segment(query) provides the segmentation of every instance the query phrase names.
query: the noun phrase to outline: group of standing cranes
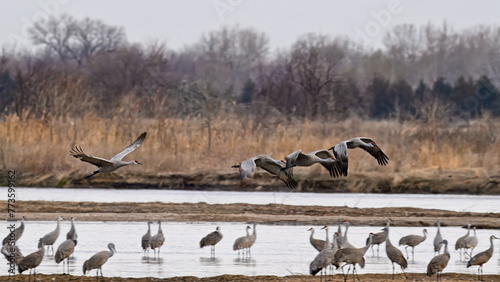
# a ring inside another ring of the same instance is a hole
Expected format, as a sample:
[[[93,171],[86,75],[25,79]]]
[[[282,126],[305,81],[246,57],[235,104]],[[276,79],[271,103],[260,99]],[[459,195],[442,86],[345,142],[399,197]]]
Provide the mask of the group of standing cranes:
[[[364,255],[369,247],[375,245],[379,245],[385,241],[386,254],[392,264],[393,270],[393,280],[395,273],[395,265],[399,265],[406,280],[407,277],[405,270],[408,266],[409,255],[407,249],[408,247],[412,247],[412,260],[414,260],[414,247],[426,240],[428,234],[427,229],[423,229],[423,236],[413,234],[401,237],[398,244],[405,246],[406,252],[406,258],[401,250],[392,244],[389,236],[390,220],[387,221],[387,225],[382,229],[382,233],[370,233],[364,247],[357,248],[348,242],[347,235],[349,224],[346,220],[343,221],[339,220],[338,231],[334,233],[332,242],[329,241],[328,226],[321,228],[326,231],[326,236],[325,240],[318,239],[314,238],[314,228],[311,228],[307,231],[311,231],[310,240],[311,245],[319,252],[310,265],[310,274],[314,276],[321,271],[321,281],[328,267],[332,267],[341,268],[344,275],[344,280],[346,280],[352,265],[353,280],[356,276],[356,264],[363,268],[365,265]],[[460,245],[463,248],[471,248],[470,254],[464,251],[470,258],[466,265],[467,268],[474,265],[478,265],[478,279],[482,281],[483,275],[482,266],[492,257],[493,251],[493,239],[500,239],[492,234],[490,237],[490,248],[473,256],[472,255],[472,247],[469,247],[470,242],[475,242],[474,247],[478,244],[476,234],[469,236],[471,224],[469,222],[467,234],[459,238],[456,244],[456,248],[460,253],[460,259],[462,261]],[[448,240],[442,238],[440,227],[442,223],[438,219],[437,226],[437,232],[433,244],[435,255],[430,261],[427,266],[427,275],[432,276],[436,273],[436,278],[439,282],[443,271],[446,267],[450,259],[450,254],[448,250]],[[343,269],[346,265],[350,265],[346,274]],[[342,234],[341,226],[345,226],[345,230]],[[442,254],[441,249],[444,244],[444,250]]]
[[[2,254],[10,261],[11,254],[14,253],[15,259],[14,261],[20,274],[27,270],[36,278],[36,269],[41,263],[45,255],[50,255],[49,248],[52,250],[52,254],[56,263],[59,264],[63,261],[63,274],[69,274],[69,260],[74,251],[77,241],[78,236],[74,222],[75,218],[71,217],[71,227],[66,236],[66,240],[62,242],[54,254],[53,246],[59,237],[60,233],[60,221],[64,219],[58,215],[56,222],[56,229],[42,236],[38,241],[38,250],[25,256],[23,256],[18,246],[9,246],[10,234],[3,241],[3,246],[1,250]],[[111,251],[103,251],[94,255],[88,260],[83,263],[83,271],[84,274],[92,269],[97,269],[97,273],[102,273],[102,266],[116,251],[113,243],[109,243],[108,247]],[[14,242],[20,239],[25,229],[24,217],[21,217],[21,223],[19,227],[14,230]],[[47,252],[45,249],[47,246]]]
[[[242,256],[250,257],[251,253],[250,249],[254,244],[256,240],[257,236],[256,229],[256,225],[254,222],[253,226],[253,231],[250,235],[249,231],[252,227],[246,225],[246,235],[236,239],[233,245],[233,251],[238,251],[238,256],[240,256],[240,251]],[[215,246],[223,237],[223,236],[218,225],[215,231],[211,232],[200,240],[200,248],[207,246],[211,246],[211,257],[215,257]]]

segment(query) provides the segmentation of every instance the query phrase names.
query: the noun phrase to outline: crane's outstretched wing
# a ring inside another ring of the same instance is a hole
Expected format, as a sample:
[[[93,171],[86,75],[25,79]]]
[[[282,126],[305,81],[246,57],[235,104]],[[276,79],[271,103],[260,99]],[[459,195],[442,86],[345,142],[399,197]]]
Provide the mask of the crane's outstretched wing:
[[[299,150],[293,152],[286,156],[285,159],[286,163],[284,168],[280,169],[285,172],[291,177],[293,177],[293,169],[296,165],[297,167],[297,162],[301,163],[300,162],[302,158],[307,158],[309,157],[301,152],[303,151],[299,149]]]
[[[348,174],[348,162],[347,149],[347,145],[345,141],[342,141],[331,148],[328,150],[332,150],[335,156],[335,159],[338,160],[337,167],[338,165],[339,169],[340,175],[347,176]]]
[[[368,138],[359,138],[365,143],[367,143],[372,145],[373,146],[368,146],[362,145],[358,146],[367,152],[371,155],[377,160],[378,164],[384,166],[388,164],[389,159],[383,152],[375,143],[372,139]]]
[[[82,161],[90,163],[99,167],[106,165],[111,165],[111,162],[105,159],[88,155],[84,153],[84,151],[79,147],[75,146],[74,148],[70,150],[70,155],[81,160]]]
[[[255,160],[255,164],[259,167],[276,176],[287,185],[288,188],[292,189],[297,188],[298,184],[286,170],[283,170],[283,167],[278,164],[271,158],[267,156],[261,156],[261,157]]]
[[[133,151],[142,144],[142,143],[145,139],[147,134],[148,133],[144,132],[131,144],[119,153],[112,157],[110,160],[121,160],[127,155]]]
[[[312,154],[326,161],[321,163],[321,165],[327,169],[332,177],[337,177],[341,176],[341,161],[334,158],[333,155],[328,152],[328,150],[320,150],[309,153],[310,154]]]

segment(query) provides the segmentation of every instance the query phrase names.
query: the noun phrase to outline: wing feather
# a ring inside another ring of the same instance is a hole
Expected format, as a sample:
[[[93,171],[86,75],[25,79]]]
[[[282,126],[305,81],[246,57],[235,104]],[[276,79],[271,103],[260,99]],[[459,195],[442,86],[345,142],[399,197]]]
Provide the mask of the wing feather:
[[[287,185],[288,188],[292,189],[297,188],[298,184],[293,178],[291,174],[287,170],[283,170],[283,167],[275,162],[273,159],[268,156],[261,156],[261,157],[255,160],[255,164],[259,167],[276,176]]]
[[[81,160],[82,161],[90,163],[99,167],[105,166],[107,165],[111,165],[111,162],[105,159],[97,157],[91,156],[85,153],[84,152],[81,147],[76,146],[70,150],[70,155]]]
[[[143,132],[136,140],[119,153],[112,157],[110,160],[121,160],[127,155],[133,151],[140,146],[145,139],[146,138],[147,132]]]
[[[359,147],[366,151],[376,159],[379,165],[384,166],[388,164],[388,161],[389,159],[377,145],[372,141],[366,143],[372,144],[372,146],[360,145]],[[370,140],[372,139],[367,139]]]

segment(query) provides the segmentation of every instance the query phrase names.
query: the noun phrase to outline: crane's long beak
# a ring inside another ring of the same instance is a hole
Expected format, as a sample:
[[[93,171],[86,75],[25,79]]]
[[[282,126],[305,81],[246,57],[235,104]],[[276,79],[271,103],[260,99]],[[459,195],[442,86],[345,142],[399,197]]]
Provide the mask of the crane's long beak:
[[[332,147],[327,150],[333,150],[335,148],[333,147]]]
[[[143,164],[139,162],[137,164],[141,165]]]

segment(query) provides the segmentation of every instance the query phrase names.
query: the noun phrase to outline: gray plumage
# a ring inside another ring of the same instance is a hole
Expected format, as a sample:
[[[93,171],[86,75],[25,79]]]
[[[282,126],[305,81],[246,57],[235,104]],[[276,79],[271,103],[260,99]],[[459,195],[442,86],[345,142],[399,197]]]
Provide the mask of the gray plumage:
[[[240,254],[240,250],[246,251],[245,250],[245,249],[248,244],[249,243],[245,243],[249,240],[250,235],[248,230],[252,228],[249,226],[247,226],[246,229],[246,236],[243,236],[236,239],[233,245],[233,249],[234,251],[238,251],[238,255]]]
[[[443,244],[441,243],[443,240],[442,236],[440,232],[440,220],[438,220],[437,223],[437,232],[433,242],[434,247],[434,251],[435,253],[440,254],[440,251]]]
[[[2,247],[1,252],[10,263],[13,256],[14,260],[13,261],[17,266],[20,262],[24,257],[21,252],[21,251],[17,245],[13,245],[5,244]]]
[[[374,233],[371,237],[372,240],[371,243],[372,254],[374,255],[373,245],[377,245],[377,256],[379,256],[379,245],[384,242],[385,242],[386,239],[385,234],[382,230],[382,232]],[[367,245],[370,239],[370,235],[366,240],[366,243]]]
[[[370,233],[369,238],[367,243],[364,247],[360,248],[344,248],[340,249],[335,253],[333,263],[335,265],[340,265],[341,263],[345,263],[342,268],[348,265],[353,265],[353,278],[354,280],[357,274],[356,267],[356,263],[363,269],[365,265],[365,261],[364,256],[367,250],[370,246],[372,242],[373,233]],[[349,269],[344,276],[344,281],[346,281]],[[359,275],[358,278],[359,281]]]
[[[42,240],[40,237],[38,245],[38,250],[28,255],[21,260],[18,265],[18,270],[20,274],[26,270],[30,269],[30,276],[31,274],[31,269],[33,269],[33,273],[36,278],[36,267],[38,267],[42,261],[45,253],[44,245]]]
[[[342,224],[345,226],[345,230],[343,235],[340,240],[340,248],[357,248],[349,242],[348,239],[347,234],[348,236],[348,231],[350,224],[347,220],[344,220]]]
[[[64,260],[66,260],[67,269],[69,275],[69,256],[74,253],[74,249],[77,243],[76,240],[72,239],[67,239],[59,245],[54,257],[56,263],[59,264],[62,260],[63,264],[63,274],[65,274],[64,265],[65,265]]]
[[[297,187],[298,183],[293,179],[292,175],[285,170],[283,170],[282,164],[286,163],[282,160],[275,160],[270,157],[266,155],[258,155],[242,162],[238,165],[231,166],[234,168],[239,168],[239,171],[241,183],[240,186],[244,186],[249,183],[251,178],[253,178],[256,168],[259,167],[274,175],[279,179],[285,183],[288,188],[293,189]]]
[[[323,249],[319,252],[311,263],[310,266],[310,274],[314,276],[315,275],[322,270],[322,275],[324,271],[333,261],[334,257],[334,255],[337,249],[332,249],[334,248],[328,247],[331,245],[329,239],[328,231],[328,227],[326,226],[321,229],[324,229],[326,233],[326,240],[325,238]]]
[[[71,227],[67,234],[66,233],[66,238],[67,240],[71,239],[75,241],[76,242],[78,237],[78,235],[77,235],[74,223],[74,217],[71,217]],[[74,244],[76,245],[76,243]]]
[[[375,143],[372,139],[365,137],[357,137],[347,140],[343,141],[330,148],[329,150],[332,150],[336,159],[340,161],[340,165],[341,175],[347,176],[348,172],[348,162],[347,149],[354,149],[359,147],[367,152],[374,157],[377,161],[379,165],[383,166],[387,165],[389,159],[383,152]]]
[[[157,234],[152,237],[150,242],[150,246],[156,254],[156,249],[158,249],[158,256],[160,252],[160,248],[163,246],[165,239],[161,227],[161,220],[157,220],[159,225]]]
[[[401,251],[397,248],[391,244],[389,237],[389,221],[387,225],[387,227],[383,228],[386,238],[386,251],[387,257],[391,260],[393,268],[393,278],[394,280],[395,270],[395,263],[401,266],[402,271],[406,278],[406,274],[404,273],[404,269],[408,267],[408,265],[407,261]]]
[[[286,163],[284,170],[286,170],[289,174],[293,176],[293,168],[297,166],[307,167],[313,165],[317,163],[321,164],[329,172],[332,177],[336,177],[340,176],[340,161],[335,159],[327,150],[319,150],[306,154],[302,153],[302,150],[298,150],[290,154],[285,157]]]
[[[7,244],[10,240],[11,241],[17,242],[21,237],[24,231],[25,226],[24,221],[24,216],[22,216],[20,226],[15,229],[13,235],[14,233],[14,237],[12,239],[11,237],[11,233],[10,233],[3,239],[2,244],[3,245]]]
[[[146,233],[146,234],[143,235],[141,239],[141,246],[143,249],[143,250],[145,254],[147,250],[149,253],[150,243],[152,238],[151,231],[151,226],[152,222],[150,221],[147,222],[148,226],[148,229]]]
[[[42,241],[44,246],[47,246],[47,253],[50,245],[52,252],[54,252],[53,248],[53,244],[55,243],[59,236],[60,232],[60,220],[62,220],[62,219],[59,215],[57,218],[57,225],[55,230],[48,233],[42,237]]]
[[[421,243],[427,238],[427,229],[423,229],[423,236],[413,234],[402,237],[399,241],[399,245],[405,245],[406,255],[407,253],[407,259],[409,259],[409,256],[407,248],[412,246],[412,258],[414,261],[414,248]]]
[[[103,276],[102,270],[102,266],[106,263],[109,258],[113,256],[116,251],[114,243],[110,243],[109,242],[108,247],[110,251],[102,251],[93,255],[90,259],[86,260],[83,265],[83,271],[84,275],[89,271],[93,269],[97,269],[96,276],[98,275],[100,269],[101,276]]]
[[[465,247],[465,242],[464,242],[467,237],[469,237],[470,231],[471,223],[468,223],[467,228],[467,233],[459,238],[457,240],[455,244],[455,250],[459,250],[460,256],[460,260],[462,260],[462,249],[466,248]],[[465,258],[465,255],[464,256]]]
[[[81,147],[75,147],[70,150],[70,155],[81,160],[82,161],[90,163],[98,167],[98,169],[91,174],[84,178],[89,178],[93,176],[98,173],[105,172],[111,172],[116,170],[121,167],[133,164],[137,165],[141,165],[141,163],[135,160],[127,162],[121,161],[124,157],[133,151],[140,146],[145,139],[147,134],[148,133],[144,132],[132,143],[120,152],[108,160],[106,159],[89,155],[84,152]]]
[[[322,251],[325,244],[325,240],[317,239],[313,237],[315,232],[314,228],[311,228],[307,230],[310,231],[311,231],[310,240],[311,245],[318,251],[320,252]],[[330,248],[332,247],[331,243],[327,246]]]
[[[441,277],[442,273],[442,272],[447,265],[450,259],[450,255],[448,251],[448,240],[444,240],[438,244],[443,245],[445,245],[443,254],[438,255],[433,258],[432,258],[427,267],[427,275],[430,277],[435,274],[437,273],[437,280],[439,281]]]
[[[220,228],[221,227],[217,226],[215,231],[212,232],[207,235],[200,240],[200,248],[202,248],[206,246],[211,246],[211,255],[214,256],[215,254],[215,245],[223,238],[223,234],[220,232]]]
[[[472,257],[473,249],[477,246],[478,242],[478,240],[476,232],[476,227],[473,227],[474,235],[472,236],[470,236],[464,239],[464,254],[470,256],[468,257]],[[467,254],[467,249],[470,249],[470,254]]]
[[[500,239],[492,234],[490,237],[490,247],[486,250],[475,255],[469,260],[467,264],[467,268],[468,268],[473,265],[477,265],[479,266],[478,271],[478,279],[482,281],[484,280],[482,279],[483,273],[483,264],[487,263],[489,261],[493,254],[494,249],[493,240],[496,239]]]

